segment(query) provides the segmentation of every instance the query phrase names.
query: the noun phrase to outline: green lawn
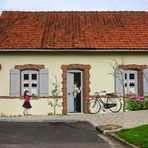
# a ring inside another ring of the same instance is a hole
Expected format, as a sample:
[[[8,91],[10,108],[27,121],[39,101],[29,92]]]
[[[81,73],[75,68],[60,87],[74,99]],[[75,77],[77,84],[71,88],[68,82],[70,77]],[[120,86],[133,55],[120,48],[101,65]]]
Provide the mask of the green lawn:
[[[115,134],[116,134],[123,139],[124,139],[128,142],[137,146],[141,148],[148,148],[148,124],[146,125],[141,126],[134,128],[128,129],[124,129],[118,132],[115,132]]]

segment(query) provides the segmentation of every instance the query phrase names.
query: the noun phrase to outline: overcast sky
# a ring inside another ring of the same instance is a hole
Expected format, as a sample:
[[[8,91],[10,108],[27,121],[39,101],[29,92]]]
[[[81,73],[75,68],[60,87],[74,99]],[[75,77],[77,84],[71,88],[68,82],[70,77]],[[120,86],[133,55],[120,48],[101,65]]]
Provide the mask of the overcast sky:
[[[125,10],[132,11],[148,11],[148,0],[0,0],[0,12],[6,10],[10,10],[33,11],[121,11],[127,11]]]

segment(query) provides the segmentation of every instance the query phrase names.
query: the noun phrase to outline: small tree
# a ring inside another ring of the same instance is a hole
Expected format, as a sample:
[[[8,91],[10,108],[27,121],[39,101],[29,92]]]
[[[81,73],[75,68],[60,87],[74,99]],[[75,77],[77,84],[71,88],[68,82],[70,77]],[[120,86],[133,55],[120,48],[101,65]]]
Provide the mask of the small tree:
[[[60,97],[59,98],[60,92],[59,83],[56,76],[53,78],[55,78],[54,82],[51,82],[51,83],[53,87],[51,91],[52,96],[53,98],[53,102],[52,100],[48,101],[48,106],[49,104],[52,108],[53,106],[54,112],[54,116],[56,113],[56,107],[61,107],[61,105],[59,105],[59,101]]]
[[[121,58],[121,63],[117,63],[119,62],[116,60],[114,60],[114,64],[110,64],[111,68],[112,68],[112,72],[108,74],[111,74],[114,78],[118,78],[122,86],[122,90],[123,102],[123,110],[124,112],[126,108],[124,107],[126,106],[125,103],[125,94],[126,96],[125,92],[125,88],[124,75],[124,71],[122,67],[122,65],[125,65],[125,62],[123,58]],[[118,72],[119,75],[117,75]]]

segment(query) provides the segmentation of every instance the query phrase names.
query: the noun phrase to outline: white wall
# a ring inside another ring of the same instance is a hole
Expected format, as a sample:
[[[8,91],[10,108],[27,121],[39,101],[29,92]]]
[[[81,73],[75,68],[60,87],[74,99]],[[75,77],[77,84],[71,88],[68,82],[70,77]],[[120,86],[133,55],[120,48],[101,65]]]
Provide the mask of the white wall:
[[[13,69],[15,65],[32,64],[44,64],[46,68],[49,68],[49,82],[52,82],[54,74],[58,79],[62,83],[62,74],[61,65],[64,64],[88,64],[91,66],[90,73],[91,74],[90,79],[90,86],[91,90],[90,95],[93,95],[96,91],[105,90],[109,92],[113,92],[114,90],[114,80],[113,76],[109,75],[109,74],[112,70],[110,63],[114,64],[115,59],[119,61],[120,64],[121,60],[122,56],[127,64],[144,64],[148,65],[148,55],[147,53],[141,54],[129,54],[124,53],[120,54],[98,53],[84,53],[86,54],[78,53],[77,54],[59,53],[55,54],[51,53],[41,53],[37,54],[32,52],[33,53],[16,53],[18,54],[12,53],[0,53],[0,62],[2,69],[1,67],[0,74],[0,96],[9,96],[10,79],[9,75],[11,67]],[[9,105],[10,107],[8,112],[7,110],[7,114],[11,114],[13,112],[14,114],[18,114],[22,113],[22,109],[20,106],[22,100],[17,99],[15,100],[2,100],[1,98],[0,103],[0,110],[2,110],[2,108],[5,113]],[[41,109],[40,114],[45,114],[49,113],[48,111],[48,107],[46,102],[47,100],[43,99],[45,100],[33,100],[32,102],[36,107],[32,109],[33,114],[38,114],[38,109]],[[44,108],[43,111],[41,108],[39,104],[43,104]],[[51,83],[49,87],[50,88],[49,93],[51,89]],[[62,88],[62,84],[60,84],[61,89]],[[16,108],[15,110],[14,112],[14,108]]]
[[[49,82],[52,82],[54,74],[56,76],[57,76],[59,81],[62,82],[62,76],[61,78],[62,73],[61,66],[63,64],[89,64],[91,67],[90,71],[91,75],[90,79],[91,83],[90,82],[91,94],[92,94],[96,91],[103,90],[112,91],[110,92],[114,91],[114,78],[110,75],[109,74],[112,70],[110,63],[114,64],[113,60],[117,59],[120,63],[121,61],[121,57],[124,57],[126,64],[144,64],[148,65],[148,54],[121,54],[123,55],[118,54],[114,54],[114,55],[98,53],[94,54],[89,53],[84,55],[80,54],[59,54],[61,53],[56,54],[52,54],[48,53],[44,54],[36,54],[30,53],[29,55],[27,54],[17,54],[17,55],[10,53],[12,54],[0,54],[0,63],[2,67],[0,71],[0,84],[1,82],[0,91],[0,96],[9,96],[10,76],[9,78],[10,69],[15,67],[13,66],[17,65],[30,64],[44,64],[46,68],[49,68]],[[61,86],[62,88],[62,83]]]
[[[24,100],[18,99],[1,99],[0,102],[0,116],[17,115],[23,115],[24,108],[22,107]],[[54,101],[51,99],[39,99],[37,100],[32,100],[30,101],[32,108],[28,111],[33,115],[49,115],[54,113],[53,107],[52,107],[49,105],[48,104],[49,101]],[[59,107],[57,105],[56,110],[56,114],[62,114],[62,109],[64,108],[60,105],[62,105],[62,101],[60,98],[59,103],[59,104],[61,107]]]

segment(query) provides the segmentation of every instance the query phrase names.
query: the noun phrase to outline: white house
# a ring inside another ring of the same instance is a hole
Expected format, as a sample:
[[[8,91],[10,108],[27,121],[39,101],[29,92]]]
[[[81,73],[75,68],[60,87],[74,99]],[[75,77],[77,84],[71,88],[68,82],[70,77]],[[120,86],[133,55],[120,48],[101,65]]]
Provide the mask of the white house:
[[[48,101],[53,99],[51,95],[52,85],[55,75],[60,83],[60,101],[61,107],[57,107],[57,114],[66,114],[73,111],[73,95],[72,93],[74,82],[77,82],[81,90],[77,104],[78,104],[78,112],[87,113],[87,101],[93,96],[95,91],[105,90],[108,92],[115,92],[119,95],[122,95],[122,88],[119,80],[108,74],[112,70],[110,63],[114,64],[113,60],[116,60],[120,62],[121,57],[123,57],[125,61],[125,65],[121,65],[121,69],[125,71],[125,88],[126,93],[131,92],[141,95],[148,95],[148,71],[147,67],[148,63],[148,12],[22,12],[4,11],[0,17],[0,99],[0,113],[6,115],[18,115],[22,114],[23,93],[26,89],[35,95],[31,103],[33,107],[31,112],[35,115],[45,115],[52,112],[51,108],[48,104]]]

